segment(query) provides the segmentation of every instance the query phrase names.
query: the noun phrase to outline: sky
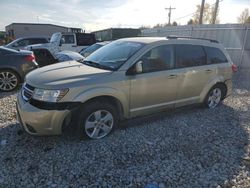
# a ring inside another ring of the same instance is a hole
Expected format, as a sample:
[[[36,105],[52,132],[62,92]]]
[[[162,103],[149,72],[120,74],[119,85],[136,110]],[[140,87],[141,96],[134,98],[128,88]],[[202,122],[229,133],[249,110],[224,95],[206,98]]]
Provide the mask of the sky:
[[[185,25],[192,16],[190,14],[196,11],[196,5],[200,4],[202,0],[97,0],[20,0],[0,0],[0,30],[5,30],[5,26],[14,22],[27,23],[48,23],[71,27],[78,27],[83,29],[88,32],[114,27],[137,28],[141,26],[153,26],[158,23],[163,24],[168,22],[168,12],[164,9],[170,6],[176,8],[172,13],[171,22],[176,21],[178,24]],[[219,14],[220,23],[237,23],[237,18],[245,8],[250,8],[250,0],[222,0],[219,5],[220,9]],[[214,4],[216,0],[206,0],[207,3]]]

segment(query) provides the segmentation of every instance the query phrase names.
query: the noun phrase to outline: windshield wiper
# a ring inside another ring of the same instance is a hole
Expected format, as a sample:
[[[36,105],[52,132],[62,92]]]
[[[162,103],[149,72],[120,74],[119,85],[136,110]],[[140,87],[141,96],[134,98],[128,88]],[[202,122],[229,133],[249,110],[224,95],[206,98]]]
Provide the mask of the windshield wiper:
[[[82,63],[87,65],[102,69],[109,70],[114,70],[114,69],[108,66],[102,65],[98,63],[91,61],[83,60]]]

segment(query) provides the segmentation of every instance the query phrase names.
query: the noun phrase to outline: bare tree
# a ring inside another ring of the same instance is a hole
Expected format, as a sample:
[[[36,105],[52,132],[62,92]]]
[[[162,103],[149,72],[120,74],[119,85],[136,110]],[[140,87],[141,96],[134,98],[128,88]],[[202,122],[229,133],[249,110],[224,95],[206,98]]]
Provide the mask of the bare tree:
[[[213,19],[215,12],[215,6],[212,6],[210,9],[210,14],[209,12],[210,15],[209,20],[209,24],[213,24]],[[219,11],[219,7],[216,13],[216,17],[215,24],[219,24],[220,22],[219,18],[218,17]]]
[[[207,24],[205,23],[210,23],[210,25],[213,21],[213,17],[215,9],[215,6],[210,5],[209,3],[205,3],[204,8],[203,15],[203,19],[202,23]],[[201,6],[199,5],[196,6],[197,8],[193,16],[192,21],[192,22],[187,23],[189,24],[198,24],[199,22],[199,21]],[[217,10],[216,23],[219,23],[218,14],[219,14],[219,10]]]
[[[247,8],[245,8],[242,12],[238,18],[238,23],[242,23],[242,24],[246,23],[250,23],[249,9]]]

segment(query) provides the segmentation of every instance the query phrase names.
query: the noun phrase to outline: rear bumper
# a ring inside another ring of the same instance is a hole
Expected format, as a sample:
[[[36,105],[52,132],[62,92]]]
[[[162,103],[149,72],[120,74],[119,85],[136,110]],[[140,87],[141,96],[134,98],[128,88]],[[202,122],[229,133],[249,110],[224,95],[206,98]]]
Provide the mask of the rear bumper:
[[[62,126],[65,119],[70,112],[69,110],[43,110],[33,106],[30,103],[23,100],[20,94],[18,94],[16,108],[17,106],[17,114],[18,120],[25,130],[27,132],[32,135],[58,135],[62,133]]]

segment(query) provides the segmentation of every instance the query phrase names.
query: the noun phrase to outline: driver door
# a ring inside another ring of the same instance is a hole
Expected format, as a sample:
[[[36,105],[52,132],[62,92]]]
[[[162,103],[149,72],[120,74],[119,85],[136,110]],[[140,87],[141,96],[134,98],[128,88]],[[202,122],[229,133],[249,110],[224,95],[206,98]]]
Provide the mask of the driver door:
[[[159,46],[152,49],[142,56],[139,61],[142,61],[142,73],[131,76],[130,81],[130,116],[136,116],[154,112],[159,111],[166,108],[173,108],[175,103],[177,91],[178,81],[178,76],[177,71],[173,70],[174,64],[174,51],[172,45],[162,45],[164,46]]]

